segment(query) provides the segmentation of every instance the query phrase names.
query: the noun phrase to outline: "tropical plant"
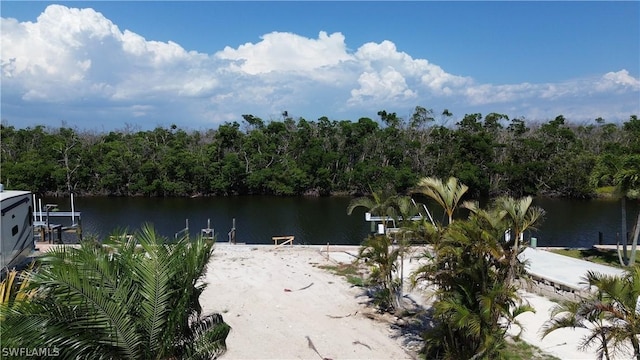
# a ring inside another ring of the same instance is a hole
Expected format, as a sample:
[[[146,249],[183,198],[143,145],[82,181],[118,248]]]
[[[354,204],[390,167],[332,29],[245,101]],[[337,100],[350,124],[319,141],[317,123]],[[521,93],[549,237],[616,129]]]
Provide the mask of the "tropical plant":
[[[375,302],[382,310],[392,310],[401,307],[401,299],[403,290],[404,266],[404,256],[411,241],[406,236],[412,236],[417,228],[411,219],[419,213],[417,205],[409,196],[396,194],[389,190],[384,191],[372,192],[372,197],[362,197],[353,199],[350,203],[346,212],[350,215],[356,207],[365,207],[374,215],[381,216],[386,231],[388,226],[391,221],[398,226],[398,231],[368,237],[361,245],[359,257],[367,262],[372,267],[371,280],[376,285]],[[399,266],[396,262],[400,260]]]
[[[441,206],[442,206],[448,218],[448,222],[449,224],[453,222],[453,214],[458,204],[469,188],[465,185],[459,182],[457,178],[451,176],[445,184],[441,179],[431,177],[426,177],[419,180],[417,186],[413,191],[416,193],[421,193],[436,201]]]
[[[518,323],[516,317],[525,311],[534,311],[531,307],[523,303],[517,292],[517,287],[506,281],[509,267],[505,249],[500,243],[505,229],[499,213],[485,210],[472,213],[468,220],[456,221],[441,231],[441,238],[433,247],[433,253],[424,253],[428,261],[412,274],[414,285],[423,280],[435,286],[434,318],[434,327],[425,333],[425,356],[429,359],[492,359],[501,357],[505,347],[506,332],[510,325]]]
[[[392,243],[391,238],[385,235],[372,235],[364,240],[360,248],[358,257],[360,261],[365,261],[371,270],[368,280],[370,284],[374,284],[374,291],[373,296],[374,302],[381,311],[392,311],[400,307],[401,282],[393,277],[397,270],[397,262],[400,255],[404,249],[403,247],[394,247]]]
[[[160,237],[150,225],[145,225],[131,237],[118,233],[103,245],[87,242],[82,243],[79,248],[63,248],[51,250],[38,260],[39,268],[30,274],[30,288],[38,292],[30,299],[8,310],[1,325],[3,347],[40,348],[44,346],[58,349],[62,358],[121,359],[140,359],[215,358],[225,351],[225,340],[230,329],[219,314],[203,315],[198,298],[207,285],[201,281],[212,253],[212,244],[200,238],[190,241],[187,237],[169,244],[165,238]]]
[[[617,247],[620,262],[622,266],[633,266],[635,262],[638,238],[640,234],[640,212],[633,231],[632,240],[632,247],[630,256],[627,252],[627,244],[629,240],[627,234],[627,215],[626,206],[627,198],[632,199],[640,199],[640,155],[629,155],[624,158],[621,165],[614,177],[614,182],[616,185],[616,192],[620,195],[621,201],[621,209],[622,225],[621,229],[622,247],[622,252],[621,254],[619,241]]]
[[[3,316],[8,310],[24,301],[28,300],[35,294],[35,290],[28,290],[29,280],[28,273],[18,271],[14,269],[6,273],[6,274],[4,279],[0,283],[0,322],[3,318]]]
[[[371,191],[371,196],[365,196],[352,199],[347,208],[347,215],[351,215],[356,208],[363,207],[370,213],[375,216],[380,216],[384,219],[382,221],[385,229],[387,228],[389,223],[393,220],[393,215],[397,213],[394,207],[397,194],[392,189],[386,188],[388,189],[377,191]]]
[[[492,207],[497,211],[504,215],[503,220],[509,236],[505,240],[505,244],[508,248],[509,268],[508,282],[513,282],[515,278],[518,259],[523,244],[525,231],[530,230],[534,230],[536,225],[541,221],[545,213],[542,208],[531,206],[533,198],[529,196],[517,199],[512,197],[503,197],[496,198],[493,202]]]
[[[584,278],[587,292],[594,290],[590,295],[583,297],[576,301],[565,300],[552,309],[551,317],[545,324],[543,328],[543,338],[555,330],[565,328],[584,328],[589,330],[589,334],[582,339],[579,349],[583,350],[596,346],[598,358],[610,359],[617,354],[628,356],[629,350],[633,353],[633,358],[640,359],[640,341],[637,336],[640,332],[640,266],[635,266],[621,276],[614,276],[601,274],[589,271]]]

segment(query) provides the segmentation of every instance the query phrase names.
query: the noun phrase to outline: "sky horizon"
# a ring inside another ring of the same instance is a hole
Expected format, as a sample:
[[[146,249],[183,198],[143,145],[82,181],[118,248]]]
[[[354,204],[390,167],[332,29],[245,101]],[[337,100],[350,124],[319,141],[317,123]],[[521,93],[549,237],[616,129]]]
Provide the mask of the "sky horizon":
[[[592,124],[597,117],[620,124],[640,112],[640,2],[528,2],[344,1],[324,2],[300,1],[196,1],[192,2],[148,1],[131,2],[87,1],[55,2],[43,1],[2,1],[0,5],[1,25],[1,117],[3,124],[19,127],[48,126],[107,131],[132,127],[144,130],[173,125],[193,130],[214,128],[226,122],[241,122],[243,113],[269,120],[281,120],[284,110],[292,117],[314,121],[323,116],[333,120],[379,119],[376,112],[386,110],[408,120],[417,105],[434,111],[437,120],[446,108],[456,121],[471,113],[499,113],[533,122],[546,122],[561,114],[572,124]]]

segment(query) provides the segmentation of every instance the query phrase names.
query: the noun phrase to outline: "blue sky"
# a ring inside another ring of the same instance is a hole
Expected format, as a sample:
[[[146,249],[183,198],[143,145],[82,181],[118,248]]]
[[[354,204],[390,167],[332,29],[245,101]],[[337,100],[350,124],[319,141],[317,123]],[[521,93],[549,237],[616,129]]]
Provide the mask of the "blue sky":
[[[279,119],[282,111],[311,121],[325,115],[333,120],[374,118],[380,109],[408,118],[417,105],[440,112],[448,108],[458,120],[466,114],[496,112],[533,121],[547,121],[561,114],[573,123],[589,123],[599,116],[610,122],[620,122],[640,113],[640,2],[419,2],[321,2],[293,1],[227,2],[217,1],[175,2],[143,1],[42,2],[2,1],[0,5],[2,21],[2,78],[1,115],[3,122],[19,127],[42,125],[56,127],[64,125],[82,129],[111,130],[132,126],[143,130],[174,124],[186,129],[208,129],[228,121],[242,121],[242,114],[252,114],[266,120]]]

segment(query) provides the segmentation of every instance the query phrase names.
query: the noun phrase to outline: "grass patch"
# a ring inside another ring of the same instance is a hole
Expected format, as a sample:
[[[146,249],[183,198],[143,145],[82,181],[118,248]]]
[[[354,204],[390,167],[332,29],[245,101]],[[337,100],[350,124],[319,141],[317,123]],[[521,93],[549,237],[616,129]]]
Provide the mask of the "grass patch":
[[[524,341],[515,339],[509,339],[507,342],[506,348],[504,352],[504,358],[507,360],[530,360],[528,359],[537,360],[561,360],[556,357],[549,354],[544,353],[541,349]]]
[[[572,249],[567,248],[563,249],[558,249],[550,250],[554,253],[579,259],[585,260],[604,265],[616,267],[621,268],[618,257],[617,251],[613,250],[602,250],[594,248],[586,249]]]
[[[613,186],[607,186],[605,187],[600,187],[595,190],[596,195],[600,197],[609,198],[614,198],[618,196],[616,193],[616,188]]]
[[[355,286],[362,287],[366,285],[364,278],[358,266],[354,264],[339,264],[337,265],[319,265],[318,267],[324,270],[329,271],[337,275],[345,277],[347,281],[351,284]]]

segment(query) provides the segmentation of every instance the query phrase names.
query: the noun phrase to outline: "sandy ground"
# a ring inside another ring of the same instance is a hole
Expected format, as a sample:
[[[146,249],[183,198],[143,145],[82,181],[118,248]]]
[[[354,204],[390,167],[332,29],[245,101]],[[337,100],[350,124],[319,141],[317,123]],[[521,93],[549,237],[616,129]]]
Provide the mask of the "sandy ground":
[[[353,261],[357,247],[332,247],[328,254],[325,247],[311,246],[230,245],[220,242],[216,246],[213,259],[206,275],[208,287],[201,297],[204,312],[220,312],[232,329],[227,339],[228,349],[222,359],[413,359],[414,355],[407,347],[408,336],[393,325],[393,316],[379,317],[368,304],[368,298],[361,288],[353,287],[342,277],[335,275],[319,266]],[[528,293],[522,294],[537,311],[521,315],[519,319],[523,326],[522,339],[561,359],[597,359],[594,349],[584,352],[577,349],[581,338],[589,332],[584,329],[564,329],[553,332],[544,339],[540,339],[540,330],[555,303],[544,297]],[[418,303],[427,304],[425,289],[408,292],[407,298]],[[417,265],[417,261],[405,261],[404,272],[406,278]]]
[[[222,359],[412,359],[401,345],[401,339],[393,338],[393,332],[388,326],[377,322],[365,316],[367,298],[362,296],[362,289],[351,287],[343,278],[317,267],[336,263],[321,255],[318,247],[287,247],[236,245],[218,245],[206,277],[208,287],[201,297],[204,312],[213,311],[222,313],[224,319],[232,328],[227,340],[228,349]]]
[[[204,313],[219,312],[232,329],[227,339],[228,349],[222,359],[371,359],[414,359],[415,334],[395,325],[396,318],[390,315],[379,316],[369,304],[369,299],[361,288],[351,286],[346,279],[319,267],[351,262],[357,252],[357,246],[331,246],[328,253],[325,246],[230,245],[225,243],[218,243],[205,277],[208,287],[200,298]],[[541,339],[540,332],[555,303],[547,298],[522,291],[523,297],[536,309],[536,313],[526,313],[517,317],[524,329],[520,338],[545,352],[564,360],[597,359],[595,349],[578,351],[580,340],[590,332],[585,329],[560,329]],[[428,287],[411,291],[405,287],[407,301],[428,307]],[[406,279],[419,264],[415,257],[404,260],[403,272]],[[50,245],[40,244],[40,251],[47,251]],[[628,359],[632,356],[622,354],[615,359]],[[519,330],[514,327],[512,334]]]

